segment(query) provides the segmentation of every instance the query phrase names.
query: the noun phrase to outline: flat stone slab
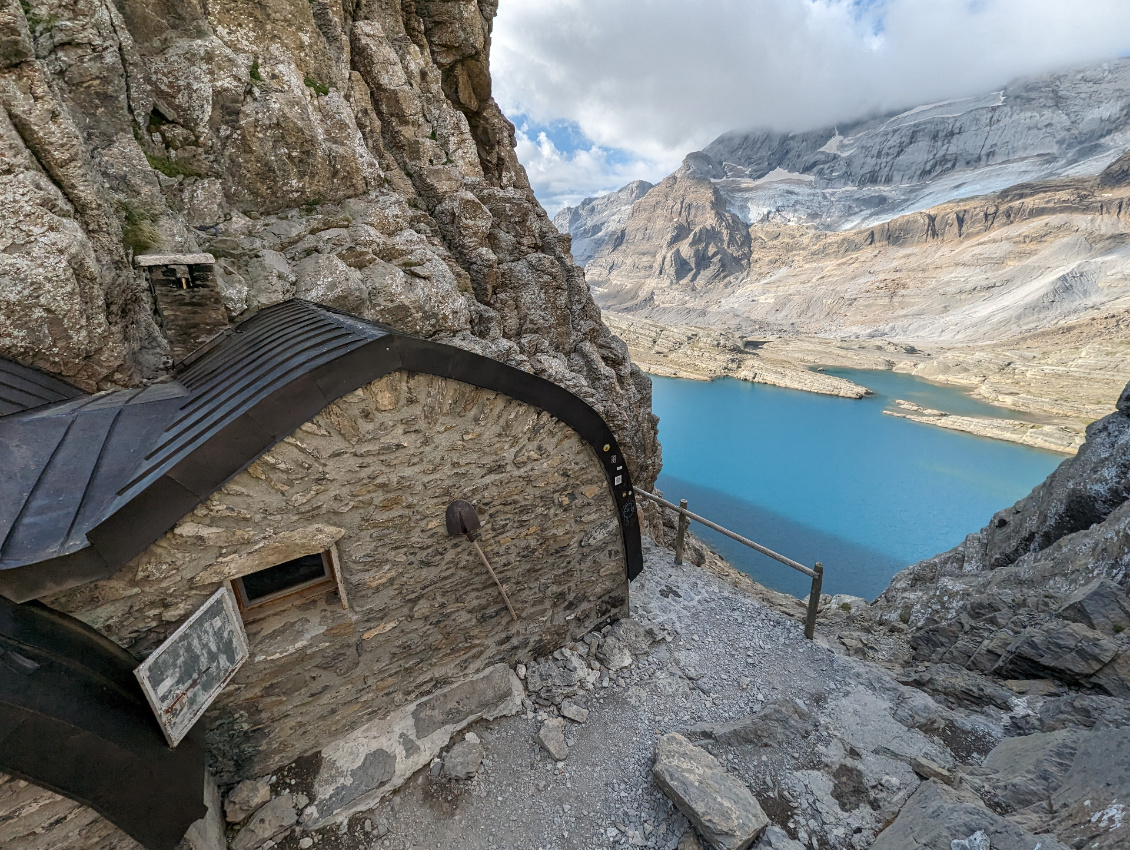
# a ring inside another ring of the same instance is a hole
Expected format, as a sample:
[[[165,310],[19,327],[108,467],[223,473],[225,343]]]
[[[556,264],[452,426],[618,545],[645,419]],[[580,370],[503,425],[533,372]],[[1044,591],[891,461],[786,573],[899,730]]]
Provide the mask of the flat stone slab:
[[[312,830],[332,821],[346,820],[353,813],[372,807],[386,794],[403,784],[414,773],[431,762],[460,730],[481,719],[490,720],[519,712],[524,694],[521,683],[506,664],[497,664],[472,677],[403,707],[388,717],[373,721],[323,748],[321,764],[314,786],[316,803],[303,812],[303,826]]]
[[[174,265],[215,265],[215,257],[209,253],[186,253],[184,254],[154,254],[135,256],[135,264],[139,267],[165,266]]]
[[[661,737],[657,745],[653,775],[658,785],[708,842],[720,850],[746,850],[770,822],[755,798],[745,785],[729,774],[715,758],[677,733],[670,733]]]

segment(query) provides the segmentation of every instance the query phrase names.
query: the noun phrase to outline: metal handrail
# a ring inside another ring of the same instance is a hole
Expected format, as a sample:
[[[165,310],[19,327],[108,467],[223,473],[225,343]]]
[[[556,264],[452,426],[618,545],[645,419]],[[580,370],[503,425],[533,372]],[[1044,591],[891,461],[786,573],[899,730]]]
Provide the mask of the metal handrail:
[[[680,504],[676,505],[662,498],[638,488],[633,488],[635,493],[679,513],[680,519],[675,545],[675,564],[682,564],[682,558],[685,534],[689,520],[694,520],[785,565],[811,577],[812,583],[805,623],[805,636],[810,640],[814,638],[815,622],[822,584],[823,566],[819,561],[811,569],[800,563],[719,525],[687,509],[687,499],[680,500]]]

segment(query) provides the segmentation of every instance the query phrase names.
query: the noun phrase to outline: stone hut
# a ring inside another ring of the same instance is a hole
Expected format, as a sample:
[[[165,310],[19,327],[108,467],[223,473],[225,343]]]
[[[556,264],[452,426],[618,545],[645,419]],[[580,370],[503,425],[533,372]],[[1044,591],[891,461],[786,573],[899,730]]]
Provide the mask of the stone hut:
[[[310,303],[294,300],[269,307],[220,335],[177,366],[169,379],[144,388],[85,395],[10,363],[9,372],[43,388],[31,401],[9,398],[0,425],[0,643],[0,697],[0,804],[70,808],[50,846],[99,846],[92,836],[120,836],[122,847],[172,848],[203,813],[202,788],[259,776],[318,753],[318,817],[371,802],[431,759],[461,725],[514,709],[522,691],[510,667],[550,651],[627,612],[628,582],[642,567],[637,507],[620,448],[602,418],[582,400],[543,379],[454,347],[419,340]],[[238,599],[250,655],[183,742],[169,749],[131,671],[227,582]],[[478,539],[518,616],[512,619],[497,587],[467,540],[446,534],[444,511],[454,498],[472,502],[482,523]],[[364,743],[364,764],[347,760]]]

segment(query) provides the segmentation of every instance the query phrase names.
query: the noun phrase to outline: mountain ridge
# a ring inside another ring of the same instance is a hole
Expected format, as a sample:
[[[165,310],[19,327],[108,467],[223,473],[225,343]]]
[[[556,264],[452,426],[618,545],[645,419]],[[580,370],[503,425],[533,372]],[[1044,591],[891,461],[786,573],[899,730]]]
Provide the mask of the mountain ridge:
[[[925,357],[904,367],[924,374],[930,355],[947,361],[945,373],[934,378],[979,390],[995,376],[983,372],[984,345],[1017,354],[1013,339],[1071,324],[1080,345],[1101,347],[1114,372],[1094,388],[1106,399],[1130,376],[1130,338],[1104,339],[1100,319],[1130,312],[1130,59],[1014,83],[999,93],[922,107],[800,135],[732,133],[721,136],[624,209],[613,194],[587,204],[602,207],[605,221],[622,220],[586,263],[586,277],[602,310],[665,325],[784,337],[794,335],[831,340],[886,340],[923,350]],[[1049,417],[1078,408],[1079,392],[1031,371],[1011,387],[1015,398],[1040,398]],[[663,369],[663,352],[628,344],[634,358]],[[582,228],[587,222],[577,210],[563,210],[554,221]],[[1067,424],[1079,438],[1086,421],[1073,415]],[[1051,355],[1028,352],[1052,374]],[[977,348],[964,372],[958,365],[971,345]],[[1079,323],[1095,323],[1091,337],[1077,329]],[[794,364],[808,370],[820,361]]]

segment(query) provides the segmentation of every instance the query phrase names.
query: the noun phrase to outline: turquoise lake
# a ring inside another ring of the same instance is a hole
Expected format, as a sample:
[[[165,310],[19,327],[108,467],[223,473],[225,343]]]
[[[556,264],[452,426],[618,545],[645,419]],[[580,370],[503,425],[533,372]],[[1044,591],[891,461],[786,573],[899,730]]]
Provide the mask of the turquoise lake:
[[[988,405],[957,390],[894,372],[827,370],[875,390],[873,397],[851,400],[725,379],[709,382],[653,377],[653,409],[660,417],[659,434],[663,447],[663,470],[657,484],[669,501],[687,498],[691,510],[807,565],[820,561],[825,565],[824,592],[854,594],[871,600],[886,588],[891,577],[903,567],[953,547],[968,534],[983,527],[994,513],[1023,497],[1065,459],[1062,455],[916,423],[882,414],[896,397],[953,413],[1017,418],[1015,413]],[[692,530],[758,582],[801,597],[808,593],[810,579],[694,522]]]

